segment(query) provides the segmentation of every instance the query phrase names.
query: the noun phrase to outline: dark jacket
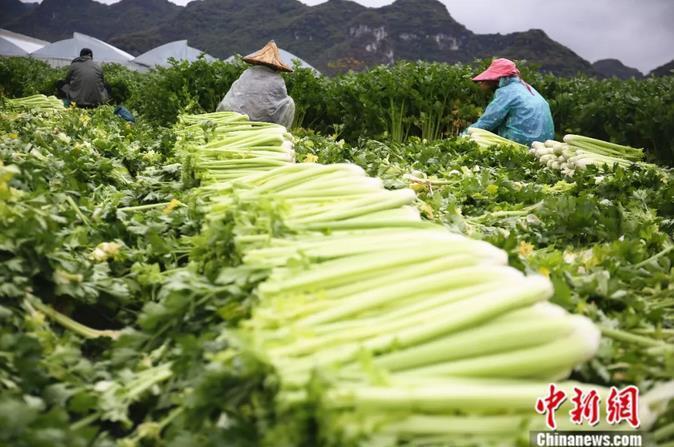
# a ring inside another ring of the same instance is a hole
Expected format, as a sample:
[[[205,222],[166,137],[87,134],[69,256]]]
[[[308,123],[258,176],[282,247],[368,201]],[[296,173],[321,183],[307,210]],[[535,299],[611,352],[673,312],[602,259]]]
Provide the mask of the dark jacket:
[[[94,62],[90,56],[82,56],[73,60],[69,68],[66,78],[67,85],[64,88],[69,100],[80,106],[87,107],[98,106],[108,101],[108,94],[105,88],[102,69],[98,64]]]

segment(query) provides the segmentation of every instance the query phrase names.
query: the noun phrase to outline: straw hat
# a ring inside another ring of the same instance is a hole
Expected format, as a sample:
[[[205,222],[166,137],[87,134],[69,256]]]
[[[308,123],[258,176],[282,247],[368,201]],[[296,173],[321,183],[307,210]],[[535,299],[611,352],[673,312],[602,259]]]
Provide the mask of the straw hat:
[[[293,72],[293,70],[287,65],[282,62],[281,59],[278,47],[272,39],[261,49],[244,57],[243,60],[249,64],[260,65],[265,65],[278,71]]]

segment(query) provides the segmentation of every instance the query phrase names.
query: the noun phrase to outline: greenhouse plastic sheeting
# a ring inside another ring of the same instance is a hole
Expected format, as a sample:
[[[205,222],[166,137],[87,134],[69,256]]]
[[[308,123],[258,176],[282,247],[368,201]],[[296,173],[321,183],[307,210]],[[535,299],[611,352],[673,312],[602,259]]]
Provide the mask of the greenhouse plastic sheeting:
[[[40,49],[32,53],[31,56],[45,61],[51,65],[56,67],[69,65],[74,58],[78,57],[82,48],[88,48],[92,50],[94,61],[100,63],[116,63],[128,66],[132,68],[135,64],[131,62],[135,57],[107,43],[95,38],[80,33],[74,32],[72,38],[55,42]]]
[[[49,42],[37,39],[21,34],[12,32],[4,29],[0,29],[0,56],[27,56],[31,53],[40,49],[49,44]]]
[[[133,62],[147,67],[162,66],[169,66],[169,59],[173,58],[180,61],[187,61],[194,62],[203,53],[206,60],[212,62],[215,58],[197,49],[188,46],[187,40],[179,40],[162,45],[151,50],[135,58]]]

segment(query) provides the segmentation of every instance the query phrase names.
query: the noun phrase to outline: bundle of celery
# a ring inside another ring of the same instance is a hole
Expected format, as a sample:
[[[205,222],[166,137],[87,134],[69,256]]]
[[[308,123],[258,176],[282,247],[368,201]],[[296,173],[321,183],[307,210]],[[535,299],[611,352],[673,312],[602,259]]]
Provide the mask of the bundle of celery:
[[[552,290],[549,280],[541,277],[528,277],[506,265],[505,254],[487,244],[437,229],[356,233],[352,242],[341,235],[333,246],[353,246],[352,252],[335,257],[324,257],[303,269],[282,267],[273,269],[268,280],[258,288],[260,301],[246,325],[256,345],[277,368],[285,384],[291,387],[304,386],[313,368],[340,366],[340,377],[351,379],[362,375],[357,359],[367,353],[374,367],[415,377],[438,376],[557,378],[565,376],[572,367],[592,356],[597,348],[599,333],[589,321],[581,317],[572,317],[554,305],[532,306],[550,297]],[[379,246],[364,252],[358,252],[358,244],[366,237],[373,237]]]
[[[542,417],[530,423],[536,399],[545,395],[549,381],[565,380],[573,368],[592,357],[599,347],[600,331],[588,320],[547,302],[553,292],[551,282],[543,276],[527,276],[507,265],[507,254],[489,244],[451,233],[442,227],[421,222],[418,211],[412,207],[416,195],[410,190],[387,191],[380,180],[367,177],[362,169],[349,164],[322,165],[312,164],[261,165],[252,175],[247,169],[230,169],[222,176],[216,153],[233,147],[250,151],[256,125],[248,125],[240,116],[211,114],[209,120],[193,117],[182,117],[184,141],[204,182],[198,192],[206,201],[207,222],[232,221],[236,244],[245,268],[264,271],[267,279],[257,287],[258,302],[250,318],[242,323],[239,331],[245,346],[274,367],[279,381],[278,412],[291,414],[312,401],[319,407],[316,419],[323,444],[402,445],[409,441],[427,445],[484,445],[491,441],[512,444],[527,425],[540,428]],[[483,141],[481,129],[471,133]],[[643,417],[652,419],[646,408]]]
[[[527,429],[544,429],[544,417],[537,417],[532,409],[537,398],[544,396],[550,380],[569,390],[577,384],[563,382],[573,367],[595,355],[601,334],[587,318],[569,314],[561,308],[545,301],[553,293],[548,279],[538,276],[528,277],[507,266],[507,255],[489,244],[447,232],[443,227],[429,227],[335,232],[327,236],[299,235],[289,239],[272,239],[267,247],[248,250],[243,262],[251,267],[272,268],[267,280],[258,287],[259,302],[241,330],[259,356],[273,364],[282,385],[277,401],[282,412],[315,398],[319,406],[319,426],[324,445],[403,445],[412,439],[425,445],[486,445],[491,441],[511,446]],[[661,403],[651,406],[646,398],[641,412],[643,427],[647,427],[662,409]],[[560,426],[572,430],[578,428],[565,419]],[[606,395],[607,389],[578,385]],[[612,429],[604,424],[594,428]]]
[[[511,140],[505,138],[484,129],[471,127],[467,129],[468,138],[475,142],[481,147],[486,148],[496,145],[506,145],[522,149],[526,149],[526,146]]]
[[[221,220],[228,216],[237,222],[237,242],[243,253],[248,244],[266,242],[271,236],[276,237],[305,232],[349,230],[372,228],[423,226],[419,213],[412,205],[416,198],[414,192],[407,189],[392,191],[386,190],[380,180],[367,177],[361,168],[350,164],[319,165],[306,163],[290,165],[257,175],[245,177],[238,181],[207,185],[201,189],[202,196],[210,198],[206,215],[207,221]]]
[[[275,124],[249,121],[246,116],[232,112],[217,112],[203,115],[181,115],[176,131],[179,138],[178,147],[190,155],[190,163],[197,167],[195,175],[201,179],[202,183],[228,181],[289,164],[294,161],[294,152],[291,137],[283,126]]]
[[[539,158],[539,160],[549,168],[562,170],[571,175],[575,169],[584,169],[590,164],[599,165],[604,164],[626,166],[643,158],[643,150],[578,135],[569,134],[564,137],[564,142],[549,140],[542,142],[533,142],[530,152]],[[467,131],[469,138],[481,147],[485,148],[496,145],[508,145],[514,147],[527,148],[525,146],[497,135],[484,129],[470,128]]]
[[[256,351],[274,366],[282,386],[278,399],[279,408],[287,410],[314,397],[318,401],[320,434],[324,445],[405,445],[412,441],[425,445],[512,445],[530,429],[545,429],[544,418],[533,411],[535,400],[545,395],[551,380],[571,394],[572,386],[597,390],[605,401],[608,389],[563,381],[573,366],[591,357],[598,347],[600,334],[591,322],[544,301],[551,292],[547,279],[526,276],[505,266],[506,254],[490,245],[449,233],[441,228],[360,231],[285,241],[274,241],[274,246],[249,251],[244,261],[249,265],[277,265],[258,290],[260,301],[251,319],[241,326]],[[640,413],[643,428],[649,427],[673,393],[658,389],[642,397]],[[568,404],[560,409],[560,429],[579,429],[563,417],[570,408]],[[593,429],[627,429],[601,424]]]
[[[46,96],[42,94],[37,94],[32,96],[13,99],[6,99],[6,103],[9,108],[19,110],[50,111],[61,110],[65,108],[62,101],[54,96]]]
[[[577,169],[584,169],[589,165],[601,165],[605,164],[612,165],[627,166],[643,158],[643,150],[577,135],[565,135],[564,143],[552,140],[548,140],[544,142],[533,142],[530,152],[539,158],[541,162],[550,168],[557,169],[570,173]]]

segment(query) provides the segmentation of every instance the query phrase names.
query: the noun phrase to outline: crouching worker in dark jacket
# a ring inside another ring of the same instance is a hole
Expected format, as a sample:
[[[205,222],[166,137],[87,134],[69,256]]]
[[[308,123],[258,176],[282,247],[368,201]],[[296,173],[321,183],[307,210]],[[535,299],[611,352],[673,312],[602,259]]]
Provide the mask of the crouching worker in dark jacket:
[[[80,57],[73,60],[66,75],[65,84],[62,89],[70,102],[74,102],[78,107],[89,108],[96,107],[107,102],[109,99],[108,93],[105,87],[102,68],[98,64],[93,61],[93,54],[90,49],[85,48],[80,51]]]

